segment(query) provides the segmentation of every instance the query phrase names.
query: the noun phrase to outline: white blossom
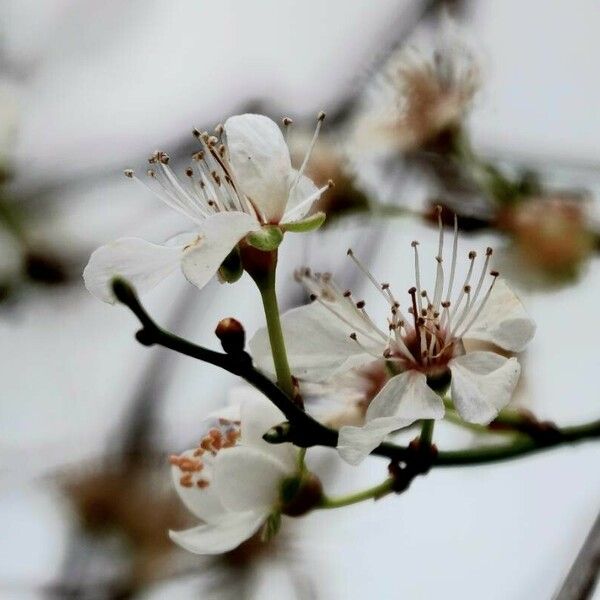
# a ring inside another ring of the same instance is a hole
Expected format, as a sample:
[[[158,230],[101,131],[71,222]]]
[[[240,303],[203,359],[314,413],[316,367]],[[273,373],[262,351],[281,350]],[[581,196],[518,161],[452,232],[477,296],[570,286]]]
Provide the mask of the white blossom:
[[[338,450],[347,462],[358,463],[391,432],[421,419],[438,419],[444,417],[444,405],[439,393],[450,383],[452,400],[461,417],[471,423],[488,424],[510,400],[520,374],[520,366],[515,357],[507,358],[493,351],[466,351],[463,340],[471,339],[484,341],[511,352],[520,352],[534,335],[535,327],[519,300],[496,271],[487,272],[493,250],[487,248],[479,274],[475,274],[476,252],[468,253],[469,268],[465,279],[459,286],[455,280],[458,245],[456,221],[449,274],[444,268],[443,255],[444,234],[440,219],[439,243],[436,258],[436,278],[429,292],[422,286],[417,241],[412,243],[415,267],[415,285],[408,290],[408,304],[403,307],[387,283],[379,283],[349,250],[349,255],[376,287],[388,305],[389,313],[384,328],[379,327],[367,312],[363,301],[355,302],[350,291],[339,289],[329,274],[313,274],[307,268],[296,275],[311,293],[312,304],[289,310],[282,318],[289,359],[294,375],[301,379],[323,381],[359,366],[385,358],[393,375],[369,405],[363,427],[344,426],[340,431]],[[253,358],[263,369],[272,371],[269,342],[265,330],[259,330],[250,343]]]
[[[216,129],[217,136],[195,130],[201,149],[193,155],[194,162],[186,171],[186,181],[179,180],[169,166],[169,156],[163,152],[156,152],[149,158],[148,185],[131,170],[126,170],[125,175],[147,187],[169,206],[190,219],[194,225],[193,231],[175,236],[162,246],[137,238],[122,238],[99,248],[92,255],[84,273],[85,284],[90,292],[106,302],[115,302],[109,283],[118,275],[128,280],[141,292],[149,290],[180,267],[187,279],[199,288],[203,287],[217,271],[225,258],[246,235],[268,225],[289,225],[302,220],[329,184],[319,189],[303,174],[324,118],[321,112],[313,139],[299,170],[292,168],[289,150],[280,128],[268,117],[252,114],[233,116]]]
[[[241,406],[232,406],[204,422],[204,434],[197,447],[171,458],[173,478],[177,492],[188,509],[204,523],[187,530],[170,532],[171,539],[188,551],[199,554],[215,554],[231,550],[258,531],[272,513],[279,511],[280,491],[283,482],[297,473],[297,450],[289,443],[274,445],[265,442],[262,437],[269,429],[285,420],[284,415],[263,396],[257,397],[251,389]]]

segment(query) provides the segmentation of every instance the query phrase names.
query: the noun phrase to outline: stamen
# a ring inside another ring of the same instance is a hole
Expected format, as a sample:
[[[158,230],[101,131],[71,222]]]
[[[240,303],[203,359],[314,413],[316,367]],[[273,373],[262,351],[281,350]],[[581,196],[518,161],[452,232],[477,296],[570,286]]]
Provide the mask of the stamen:
[[[415,274],[415,278],[417,297],[417,305],[419,310],[414,314],[419,314],[422,308],[421,299],[420,271],[418,249],[419,241],[412,241],[411,246],[414,250]]]
[[[380,359],[381,357],[373,352],[367,348],[360,342],[358,340],[356,332],[352,332],[349,336],[359,347],[362,351],[372,356],[377,359]]]
[[[357,328],[355,323],[352,323],[341,314],[330,306],[328,302],[323,301],[321,297],[315,294],[311,294],[310,298],[319,302],[323,306],[330,312],[347,325],[353,330],[357,331],[369,339],[374,343],[381,343],[375,338],[367,331],[361,328]],[[387,340],[387,336],[376,327],[374,330],[375,333],[385,340]]]
[[[490,259],[493,253],[491,246],[486,249],[486,255],[476,290],[473,297],[473,303],[475,303],[477,299],[483,283],[487,270]]]
[[[302,163],[295,180],[290,190],[290,195],[297,185],[307,165],[315,145],[323,122],[326,116],[324,112],[320,112],[317,117],[317,122],[315,130],[313,136],[306,153]]]
[[[491,271],[490,274],[493,278],[492,282],[486,293],[475,313],[464,329],[461,333],[460,337],[464,336],[477,319],[478,318],[489,299],[496,281],[499,275],[498,271]]]
[[[289,142],[289,138],[293,123],[292,119],[288,117],[283,117],[282,122],[284,130],[284,139],[287,145]]]
[[[319,189],[314,193],[301,202],[289,211],[284,214],[283,219],[288,222],[297,218],[301,215],[306,206],[310,206],[314,202],[326,191],[334,187],[334,182],[330,179],[327,184]],[[292,193],[290,190],[290,194]]]
[[[438,213],[438,226],[439,230],[438,253],[436,257],[437,264],[433,303],[435,310],[439,310],[439,304],[441,300],[444,285],[443,256],[443,252],[444,230],[442,220],[442,207],[438,205],[437,209]]]
[[[454,234],[452,255],[451,266],[448,289],[446,295],[446,301],[450,302],[454,281],[456,264],[457,257],[458,235],[458,222],[456,212],[454,215]]]

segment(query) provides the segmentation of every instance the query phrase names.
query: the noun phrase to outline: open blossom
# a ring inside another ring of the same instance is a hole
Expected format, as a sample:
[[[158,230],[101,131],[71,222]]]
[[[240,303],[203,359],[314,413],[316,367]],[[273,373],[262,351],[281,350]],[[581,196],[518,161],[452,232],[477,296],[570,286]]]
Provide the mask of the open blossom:
[[[186,507],[204,523],[188,530],[170,532],[171,539],[188,551],[199,554],[215,554],[231,550],[250,537],[261,527],[272,513],[279,511],[280,493],[283,482],[297,473],[297,450],[289,443],[273,445],[261,439],[264,433],[285,419],[284,415],[264,397],[254,397],[242,403],[240,407],[231,407],[219,416],[207,419],[204,425],[205,432],[197,447],[171,458],[173,478],[177,491]]]
[[[384,358],[394,374],[368,406],[364,427],[344,426],[340,431],[338,449],[342,458],[356,464],[375,448],[390,432],[409,425],[419,419],[438,419],[444,416],[444,405],[439,395],[450,385],[452,400],[464,421],[483,424],[489,423],[510,400],[520,374],[520,366],[515,357],[507,358],[493,351],[467,351],[463,341],[471,339],[487,342],[511,352],[521,351],[533,336],[535,327],[517,297],[495,271],[487,272],[493,250],[487,249],[480,272],[476,273],[476,253],[470,251],[468,272],[462,285],[456,283],[457,241],[456,222],[449,274],[443,267],[443,230],[440,223],[436,278],[433,287],[428,291],[422,286],[419,261],[418,242],[412,242],[415,267],[415,285],[408,290],[409,300],[403,307],[387,283],[379,283],[349,250],[349,255],[377,288],[390,309],[385,327],[379,327],[366,311],[364,301],[355,302],[350,291],[339,288],[328,274],[314,274],[307,270],[299,271],[298,278],[311,292],[312,304],[288,311],[282,319],[290,363],[295,376],[306,379],[325,380],[353,368]],[[271,370],[269,342],[265,332],[261,329],[249,344],[254,358],[264,369]]]
[[[147,291],[180,267],[187,279],[199,288],[203,287],[217,271],[223,261],[242,239],[266,226],[273,225],[291,226],[303,219],[330,184],[318,189],[304,173],[324,116],[321,112],[313,139],[299,170],[292,167],[288,146],[278,125],[263,115],[247,114],[231,117],[211,135],[194,131],[202,148],[193,155],[193,163],[186,171],[186,181],[179,180],[169,165],[169,156],[163,152],[155,152],[149,159],[148,184],[142,182],[131,169],[124,172],[126,176],[145,185],[170,207],[189,218],[194,224],[194,231],[175,236],[162,246],[137,238],[122,238],[99,248],[92,255],[84,273],[85,284],[90,292],[104,301],[114,302],[109,282],[118,275],[130,281],[139,292]]]

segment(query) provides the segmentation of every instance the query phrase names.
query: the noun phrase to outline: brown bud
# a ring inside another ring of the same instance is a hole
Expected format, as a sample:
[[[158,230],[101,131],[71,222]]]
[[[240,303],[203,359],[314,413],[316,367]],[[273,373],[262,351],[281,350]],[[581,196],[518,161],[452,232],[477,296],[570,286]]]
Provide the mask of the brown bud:
[[[243,325],[234,318],[228,317],[219,322],[215,330],[216,337],[218,337],[225,352],[229,354],[238,354],[244,351],[245,341],[245,331]]]

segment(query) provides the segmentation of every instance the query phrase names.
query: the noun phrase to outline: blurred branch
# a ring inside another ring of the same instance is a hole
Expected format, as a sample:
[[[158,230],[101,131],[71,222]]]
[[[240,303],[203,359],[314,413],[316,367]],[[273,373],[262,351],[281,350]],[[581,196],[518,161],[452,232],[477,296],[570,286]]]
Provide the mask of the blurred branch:
[[[587,600],[591,598],[595,589],[600,571],[600,513],[596,519],[582,547],[563,584],[557,595],[555,596],[555,600]]]

